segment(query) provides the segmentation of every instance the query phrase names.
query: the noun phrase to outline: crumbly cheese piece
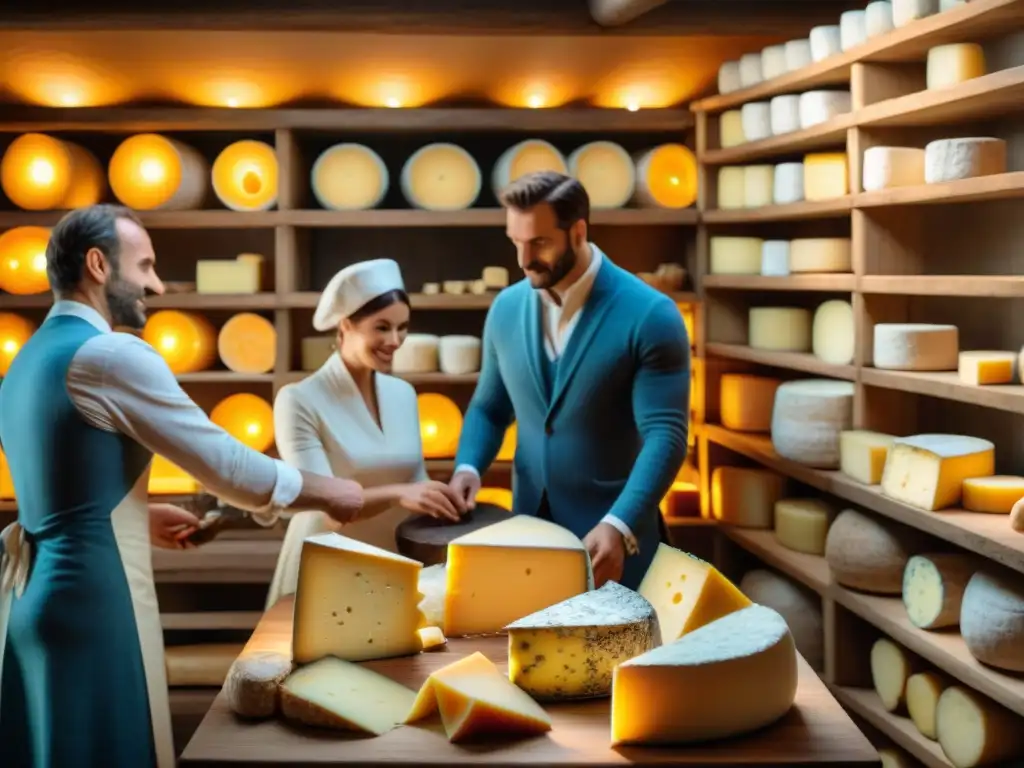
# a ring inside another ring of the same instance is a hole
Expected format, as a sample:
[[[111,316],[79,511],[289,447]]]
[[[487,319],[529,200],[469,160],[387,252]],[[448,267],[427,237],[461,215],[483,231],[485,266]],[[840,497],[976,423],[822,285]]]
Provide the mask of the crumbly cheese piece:
[[[800,202],[804,199],[804,172],[803,163],[797,162],[783,163],[775,165],[773,191],[773,204],[788,204]]]
[[[661,643],[667,644],[699,628],[738,610],[748,607],[752,603],[729,580],[710,564],[694,556],[660,542],[653,560],[638,591],[655,608],[661,632]]]
[[[764,80],[770,80],[787,72],[785,49],[784,45],[773,45],[762,49],[761,56],[761,69]]]
[[[840,471],[855,480],[868,485],[880,484],[889,450],[895,438],[891,435],[865,430],[848,430],[840,434]]]
[[[485,284],[488,290],[500,290],[509,286],[509,272],[506,267],[496,266],[489,266],[482,269],[481,278]]]
[[[852,271],[852,247],[850,238],[797,238],[791,241],[790,250],[790,271],[796,273],[839,273]]]
[[[928,52],[926,66],[926,87],[930,90],[948,88],[978,77],[984,76],[987,72],[984,51],[980,45],[975,43],[956,43],[932,47]]]
[[[851,10],[840,14],[840,42],[842,51],[847,51],[865,42],[867,38],[866,21],[866,14],[864,10]]]
[[[496,197],[500,197],[501,192],[512,182],[525,175],[536,172],[549,171],[565,174],[567,170],[566,160],[560,151],[549,142],[539,139],[527,139],[510,147],[501,154],[494,166],[491,179],[492,189]]]
[[[463,148],[454,144],[440,142],[425,145],[408,158],[401,172],[401,188],[406,199],[411,206],[427,210],[442,211],[464,210],[475,202],[481,192],[482,176],[476,160]]]
[[[772,203],[774,184],[774,166],[768,165],[753,165],[744,167],[744,206],[748,208],[766,206]]]
[[[894,27],[902,27],[914,21],[938,13],[938,0],[892,0]]]
[[[1024,477],[1016,476],[997,475],[997,476],[964,479],[962,489],[962,504],[967,511],[1000,514],[1009,514],[1017,501],[1024,497]]]
[[[723,374],[720,380],[719,411],[722,425],[728,429],[746,432],[769,432],[771,425],[771,417],[776,391],[782,382],[778,379],[747,374]]]
[[[322,207],[329,210],[363,210],[373,208],[380,204],[388,191],[390,178],[386,165],[380,156],[369,147],[357,143],[345,142],[330,147],[319,155],[311,170],[311,187],[315,197]]]
[[[744,135],[748,141],[755,141],[767,138],[772,135],[770,108],[769,102],[749,102],[742,105],[741,110],[741,117]]]
[[[976,692],[956,684],[944,690],[936,707],[936,732],[939,743],[947,759],[957,768],[973,768],[1001,763],[1005,760],[1020,757],[1024,752],[1024,735],[1019,716]]]
[[[721,148],[728,148],[740,145],[748,141],[744,129],[741,110],[729,110],[721,114],[719,118],[719,143]]]
[[[814,27],[810,31],[809,38],[812,60],[818,62],[842,52],[840,27],[836,25],[823,25]]]
[[[746,528],[772,529],[774,504],[784,495],[786,482],[783,476],[766,469],[720,466],[713,471],[711,481],[712,512],[716,520],[726,524]]]
[[[1001,573],[978,571],[970,579],[963,595],[960,617],[960,631],[969,652],[979,661],[995,668],[1016,673],[1024,672],[1024,589],[1019,581]]]
[[[849,183],[847,157],[844,153],[817,153],[806,155],[804,159],[804,190],[806,201],[818,201],[838,198],[847,195],[850,187]]]
[[[862,184],[865,191],[877,191],[891,188],[920,185],[925,183],[924,169],[925,163],[925,154],[923,148],[875,146],[865,150],[863,157],[863,175]]]
[[[720,66],[717,78],[718,92],[723,95],[729,93],[739,90],[742,86],[740,78],[740,69],[738,61],[727,61]]]
[[[587,192],[590,199],[591,207],[595,209],[610,209],[621,208],[633,197],[636,187],[636,167],[632,157],[621,145],[608,141],[600,140],[587,143],[572,152],[568,159],[569,174],[577,179]]]
[[[728,236],[715,236],[710,238],[709,249],[709,263],[710,273],[716,275],[755,275],[760,273],[762,248],[763,242],[760,238]]]
[[[854,386],[852,382],[821,379],[806,379],[783,383],[777,390],[774,405],[771,432],[773,446],[781,457],[806,465],[826,469],[838,468],[839,463],[839,434],[852,426]]]
[[[858,511],[848,509],[841,512],[830,527],[826,542],[825,556],[833,576],[842,586],[870,593],[897,595],[901,594],[905,567],[920,538],[916,533],[896,523],[883,523]]]
[[[266,718],[275,715],[278,709],[280,686],[292,671],[293,666],[291,658],[283,654],[267,652],[253,652],[239,656],[231,666],[224,682],[224,692],[229,708],[237,715],[248,718]]]
[[[853,362],[855,347],[855,321],[851,302],[836,299],[823,302],[815,311],[812,328],[812,350],[814,355],[825,362],[836,365],[848,365]]]
[[[799,98],[799,114],[800,128],[806,129],[826,122],[851,111],[852,105],[851,95],[849,91],[833,91],[817,90],[803,93]]]
[[[790,272],[789,265],[790,241],[780,240],[765,240],[762,246],[760,274],[764,276],[788,276]],[[779,177],[777,173],[776,178],[777,184]]]
[[[774,97],[769,103],[770,121],[770,128],[773,135],[779,135],[795,131],[800,129],[800,95],[788,94]]]
[[[426,651],[439,648],[447,644],[447,640],[438,626],[430,626],[419,629],[417,633],[421,642],[422,650]]]
[[[282,715],[286,718],[310,726],[367,733],[380,736],[403,723],[416,697],[415,692],[368,668],[336,658],[328,657],[297,669],[281,684],[280,701]]]
[[[481,360],[481,341],[479,337],[464,335],[447,335],[440,338],[439,345],[439,367],[443,373],[451,375],[462,375],[479,371]]]
[[[785,45],[785,51],[787,70],[790,72],[798,70],[808,66],[813,62],[811,47],[809,39],[800,39],[789,41]]]
[[[421,647],[417,631],[426,624],[418,605],[422,597],[417,588],[422,563],[333,532],[307,537],[302,546],[295,601],[293,629],[293,656],[296,663],[305,664],[329,656],[352,661],[377,659],[416,653]]]
[[[614,672],[611,720],[611,745],[636,744],[678,744],[736,736],[765,726],[787,714],[794,702],[797,686],[797,650],[785,619],[767,606],[751,605],[670,643],[619,665]]]
[[[932,630],[955,626],[959,623],[961,605],[964,591],[971,576],[978,566],[974,558],[960,553],[916,554],[909,559],[904,572],[902,596],[909,620],[917,627]]]
[[[865,32],[868,39],[880,36],[894,29],[894,24],[892,3],[887,0],[876,0],[867,5],[865,12]]]
[[[993,476],[995,466],[995,448],[992,442],[979,438],[950,434],[923,434],[894,440],[887,459],[881,483],[882,493],[915,508],[933,511],[953,506],[960,502],[963,483],[966,479]]]
[[[436,372],[439,367],[439,358],[440,340],[438,336],[427,334],[409,334],[401,345],[395,352],[392,359],[392,371],[397,374],[415,374]]]
[[[808,554],[824,555],[829,526],[835,515],[835,510],[827,503],[819,499],[781,499],[774,504],[774,527],[776,540],[787,549]]]
[[[718,207],[724,210],[745,208],[745,169],[741,166],[725,166],[720,168],[718,173],[717,196]]]
[[[894,642],[886,638],[880,638],[873,644],[870,655],[870,665],[874,687],[885,709],[891,712],[897,712],[904,709],[906,701],[906,686],[908,678],[917,670],[919,662]]]
[[[420,572],[418,580],[418,590],[422,596],[419,606],[427,625],[432,626],[442,627],[444,615],[444,599],[447,586],[447,579],[446,566],[443,562],[423,568]]]
[[[925,183],[940,183],[1003,173],[1007,172],[1007,146],[1005,140],[989,137],[969,137],[965,138],[942,139],[930,142],[925,146]]]
[[[608,582],[599,589],[586,592],[518,620],[507,627],[509,644],[509,679],[536,700],[556,700],[601,697],[610,695],[613,668],[618,664],[643,653],[660,644],[661,636],[654,607],[641,595],[614,582]]]
[[[877,323],[874,327],[873,362],[875,368],[891,370],[922,371],[954,371],[958,369],[959,347],[958,328],[952,325],[909,323]]]
[[[778,612],[785,620],[795,641],[797,650],[817,672],[824,669],[824,644],[822,606],[820,598],[792,580],[767,570],[758,570],[747,571],[740,584],[741,591],[756,604],[765,606]]]
[[[948,683],[942,675],[934,672],[920,672],[910,676],[907,680],[905,694],[907,712],[911,720],[922,735],[933,740],[937,738],[936,725],[936,713],[938,701],[943,690],[948,687]]]
[[[776,351],[807,352],[811,346],[811,312],[803,308],[781,307],[752,307],[748,313],[748,343],[752,348]]]
[[[962,383],[976,386],[1006,384],[1012,383],[1014,379],[1017,360],[1017,354],[1012,352],[994,351],[964,351],[959,353],[958,362],[958,378]]]
[[[764,79],[761,64],[761,57],[760,53],[748,53],[742,55],[739,61],[739,74],[741,86],[745,88],[761,83]]]
[[[449,637],[500,632],[509,623],[587,590],[594,583],[589,558],[584,544],[568,530],[551,522],[527,515],[518,515],[456,538],[448,544],[444,634]]]

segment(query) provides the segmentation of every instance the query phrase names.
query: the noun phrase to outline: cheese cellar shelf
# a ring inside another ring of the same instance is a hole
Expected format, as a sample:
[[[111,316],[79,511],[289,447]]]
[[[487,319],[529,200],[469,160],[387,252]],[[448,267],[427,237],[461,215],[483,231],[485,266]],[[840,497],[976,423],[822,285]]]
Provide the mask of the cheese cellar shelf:
[[[802,274],[783,276],[747,275],[706,275],[702,281],[703,290],[720,289],[763,291],[810,291],[833,292],[854,292],[856,285],[856,277],[851,274]]]
[[[825,595],[831,580],[830,572],[825,559],[821,556],[800,552],[788,549],[780,544],[771,530],[759,530],[723,524],[719,529],[722,535],[728,538],[756,556],[762,561],[808,587],[819,595]]]
[[[849,380],[855,379],[857,374],[855,366],[830,364],[819,359],[812,354],[791,352],[780,352],[758,349],[743,345],[708,342],[706,346],[706,354],[778,368]]]

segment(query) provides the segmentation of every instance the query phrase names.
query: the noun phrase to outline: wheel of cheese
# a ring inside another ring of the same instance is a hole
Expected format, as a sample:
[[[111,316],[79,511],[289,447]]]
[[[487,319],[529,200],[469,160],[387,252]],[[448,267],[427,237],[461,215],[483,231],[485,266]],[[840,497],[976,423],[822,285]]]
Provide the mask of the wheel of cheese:
[[[1016,503],[1024,497],[1024,477],[999,475],[988,477],[967,478],[963,481],[962,492],[962,504],[964,509],[973,512],[1000,514],[1009,514]]]
[[[450,399],[438,393],[420,393],[417,398],[419,414],[421,439],[424,457],[429,459],[454,457],[457,447],[463,419],[459,407]]]
[[[757,468],[727,467],[715,467],[711,480],[711,490],[712,512],[716,520],[726,524],[744,528],[771,529],[773,524],[773,512],[775,503],[785,493],[785,478],[773,471]]]
[[[408,334],[401,346],[395,352],[392,359],[392,371],[397,374],[415,374],[432,373],[439,370],[440,340],[438,336],[429,334]]]
[[[508,519],[511,515],[509,511],[497,505],[478,502],[475,508],[461,517],[458,523],[443,521],[424,515],[411,515],[398,525],[395,532],[397,548],[400,554],[419,561],[428,566],[445,563],[449,543],[458,537]]]
[[[492,172],[492,189],[496,197],[500,197],[501,192],[512,182],[527,174],[544,171],[550,171],[566,174],[568,168],[565,158],[559,150],[547,141],[536,139],[528,139],[514,145],[503,152],[499,157]]]
[[[28,319],[16,314],[4,312],[0,312],[0,377],[5,376],[11,364],[20,350],[36,330],[36,325]]]
[[[277,204],[278,192],[278,159],[274,148],[263,142],[252,140],[242,140],[229,145],[215,159],[212,169],[212,185],[217,198],[228,208],[238,211],[261,211],[268,210]]]
[[[874,687],[884,708],[890,712],[899,712],[905,708],[907,681],[917,669],[919,662],[894,642],[886,638],[880,638],[873,644],[870,654],[870,665]]]
[[[218,687],[224,684],[229,668],[244,648],[240,644],[193,644],[191,645],[167,646],[165,650],[165,661],[168,687]]]
[[[17,295],[28,295],[41,293],[49,290],[46,254],[49,238],[49,230],[43,227],[31,226],[19,226],[0,234],[0,290]]]
[[[1002,574],[979,571],[972,576],[963,594],[960,616],[960,632],[970,653],[979,661],[995,668],[1013,672],[1024,672],[1024,587],[1018,579],[1012,579]]]
[[[389,170],[383,160],[372,148],[356,143],[345,142],[334,145],[323,151],[313,165],[310,176],[312,191],[319,204],[327,210],[366,210],[378,206],[387,194],[390,182]]]
[[[454,144],[438,142],[426,145],[415,152],[404,164],[401,174],[401,188],[404,196],[411,206],[422,209],[438,211],[464,210],[472,206],[479,196],[482,182],[481,171],[475,159],[463,148]]]
[[[828,529],[835,515],[834,509],[821,499],[781,499],[776,502],[774,510],[774,527],[776,540],[787,549],[813,555],[824,555]]]
[[[728,148],[740,145],[748,141],[743,131],[742,118],[742,114],[741,110],[730,110],[723,113],[719,116],[719,144],[721,148]]]
[[[855,510],[847,509],[840,513],[830,527],[826,540],[825,555],[833,577],[840,585],[864,592],[899,596],[902,592],[904,571],[916,545],[920,542],[920,537],[905,527],[893,522],[882,523]]]
[[[742,85],[740,78],[740,69],[738,61],[727,61],[721,65],[718,71],[717,81],[718,91],[721,95],[733,92],[740,89]]]
[[[771,432],[773,446],[780,456],[805,465],[826,469],[836,469],[839,465],[839,438],[842,431],[850,428],[852,424],[854,384],[850,382],[822,379],[807,379],[783,383],[777,390],[774,403]]]
[[[807,91],[799,96],[799,128],[806,129],[827,122],[844,114],[849,113],[852,109],[852,100],[850,91]]]
[[[573,151],[568,159],[569,173],[579,181],[589,196],[591,209],[611,209],[623,207],[633,196],[636,185],[636,169],[633,159],[620,145],[609,141],[594,141],[586,144]]]
[[[921,734],[928,738],[935,740],[937,736],[936,729],[936,714],[938,701],[942,692],[949,684],[943,675],[933,672],[919,672],[912,675],[907,679],[905,692],[906,706],[908,715]]]
[[[219,357],[227,369],[237,373],[253,375],[266,373],[274,370],[277,348],[277,332],[273,323],[258,314],[246,312],[233,315],[222,327],[218,335],[217,344]]]
[[[802,308],[778,307],[754,307],[748,311],[748,343],[752,348],[775,351],[802,352],[811,351],[811,312]]]
[[[173,373],[178,375],[202,371],[210,367],[216,359],[217,351],[217,333],[211,323],[203,315],[172,310],[161,310],[149,316],[142,332],[142,338],[153,347],[165,360]]]
[[[824,668],[824,642],[821,600],[807,589],[786,578],[767,570],[758,569],[747,572],[740,581],[739,589],[753,602],[773,609],[785,619],[799,652],[815,670],[821,672]]]
[[[774,189],[774,165],[752,165],[744,167],[744,207],[753,208],[771,205],[773,201]]]
[[[210,169],[206,160],[197,150],[179,141],[156,134],[149,133],[131,136],[120,144],[112,155],[108,169],[108,176],[111,190],[121,203],[135,210],[182,210],[202,207],[209,190]]]
[[[0,186],[9,200],[17,207],[26,210],[67,210],[99,203],[105,190],[105,180],[102,166],[93,154],[77,144],[38,133],[26,133],[16,138],[7,147],[0,162]]]
[[[866,41],[866,15],[864,10],[851,10],[840,14],[840,42],[842,51],[847,51],[860,45]]]
[[[836,25],[823,25],[814,27],[810,30],[809,39],[812,58],[814,62],[821,61],[842,52],[840,27]]]
[[[880,36],[894,29],[894,24],[892,4],[889,0],[876,0],[867,5],[865,12],[865,32],[868,39]]]
[[[440,337],[439,348],[439,359],[440,369],[443,373],[451,375],[462,375],[479,371],[481,359],[481,341],[478,337],[466,335],[448,335]]]
[[[831,153],[813,153],[804,156],[804,198],[809,201],[819,201],[839,198],[849,194],[850,188],[848,161],[845,153],[835,152]]]
[[[855,349],[855,322],[853,308],[849,301],[831,300],[823,303],[815,311],[812,330],[812,351],[815,356],[827,363],[835,365],[848,365],[853,362]]]
[[[988,137],[968,137],[932,141],[925,146],[925,164],[924,177],[926,183],[940,183],[1003,173],[1007,172],[1007,146],[1005,140]]]
[[[714,275],[755,275],[760,274],[763,242],[760,238],[748,237],[723,236],[714,236],[709,239],[709,265],[710,273]]]
[[[785,45],[785,52],[787,67],[787,71],[792,72],[811,65],[813,62],[811,47],[809,39],[800,39],[789,41]]]
[[[742,105],[741,114],[744,135],[750,141],[756,141],[768,138],[772,135],[770,102],[749,102]]]
[[[948,88],[978,77],[984,76],[987,72],[985,55],[982,46],[976,43],[955,43],[933,47],[928,51],[926,65],[926,87],[930,90]]]
[[[913,625],[919,628],[932,630],[956,626],[959,622],[964,591],[977,566],[975,560],[970,556],[958,553],[917,554],[910,558],[904,570],[902,596],[908,618]]]
[[[938,13],[938,0],[892,0],[894,27],[902,27],[918,19]]]
[[[743,88],[747,88],[758,84],[764,80],[763,73],[761,67],[761,58],[760,53],[748,53],[742,55],[739,61],[739,73],[740,83]]]
[[[911,147],[897,147],[875,146],[865,150],[863,157],[863,173],[862,184],[865,191],[878,191],[891,188],[921,185],[925,183],[925,153],[923,149]]]
[[[506,267],[498,266],[490,266],[482,268],[481,279],[488,290],[500,290],[509,286],[509,271]]]
[[[769,103],[770,121],[770,130],[772,135],[779,135],[795,131],[800,129],[800,95],[787,94],[774,97]]]
[[[244,652],[232,664],[227,673],[223,686],[224,694],[229,707],[235,714],[247,718],[267,718],[275,715],[279,707],[279,686],[291,672],[293,667],[291,658],[282,654],[267,652]]]
[[[761,65],[762,75],[765,80],[770,80],[788,72],[786,62],[785,49],[784,45],[772,45],[761,50]]]
[[[952,325],[927,324],[879,323],[874,325],[873,362],[875,368],[890,370],[921,371],[957,371],[959,364],[959,339],[957,327]]]
[[[976,692],[957,684],[944,690],[939,699],[936,709],[936,732],[939,743],[946,757],[955,768],[971,768],[1000,764],[1011,758],[1019,758],[1024,749],[1024,735],[1019,716]]]
[[[258,452],[263,453],[274,444],[274,423],[272,405],[263,398],[255,394],[242,392],[230,395],[219,402],[210,413],[210,420],[241,442]]]
[[[717,184],[717,207],[724,210],[745,208],[745,169],[741,166],[726,166],[719,168]]]
[[[770,432],[772,411],[776,392],[782,382],[778,379],[747,374],[723,374],[720,380],[719,407],[721,424],[728,429],[744,432]]]
[[[642,206],[676,209],[686,208],[696,203],[698,191],[698,175],[696,158],[692,151],[682,144],[671,143],[659,145],[640,154],[636,160],[636,178],[635,195],[637,203]]]
[[[761,276],[787,276],[791,273],[789,267],[790,253],[790,242],[783,240],[765,240],[762,246],[761,259]]]
[[[839,273],[852,271],[852,247],[850,238],[798,238],[791,241],[790,248],[790,271],[794,273]]]
[[[781,163],[775,166],[773,177],[773,187],[772,202],[777,205],[793,204],[804,200],[804,170],[803,163],[797,162],[789,163]]]

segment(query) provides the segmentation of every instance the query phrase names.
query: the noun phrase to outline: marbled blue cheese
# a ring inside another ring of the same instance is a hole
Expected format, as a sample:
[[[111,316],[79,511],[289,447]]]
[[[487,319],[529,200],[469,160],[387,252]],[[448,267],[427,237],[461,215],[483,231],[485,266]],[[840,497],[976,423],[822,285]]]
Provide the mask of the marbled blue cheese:
[[[506,627],[509,639],[509,676],[511,681],[536,699],[553,700],[602,697],[610,695],[613,669],[618,664],[646,652],[660,644],[660,631],[654,607],[641,595],[614,582],[609,582],[599,589],[583,593],[518,620]]]

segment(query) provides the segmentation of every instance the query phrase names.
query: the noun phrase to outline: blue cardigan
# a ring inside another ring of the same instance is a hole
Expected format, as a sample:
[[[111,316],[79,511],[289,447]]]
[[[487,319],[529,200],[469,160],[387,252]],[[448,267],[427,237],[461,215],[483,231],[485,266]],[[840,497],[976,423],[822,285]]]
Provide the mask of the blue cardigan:
[[[485,321],[481,375],[465,417],[456,462],[485,471],[494,460],[508,425],[517,420],[513,513],[536,515],[546,490],[553,520],[582,538],[609,513],[624,521],[635,534],[641,552],[627,558],[622,584],[635,590],[647,569],[659,542],[659,503],[671,485],[687,452],[689,401],[689,342],[680,312],[672,300],[604,257],[577,325],[558,364],[550,399],[544,381],[540,297],[525,279],[498,293]]]

